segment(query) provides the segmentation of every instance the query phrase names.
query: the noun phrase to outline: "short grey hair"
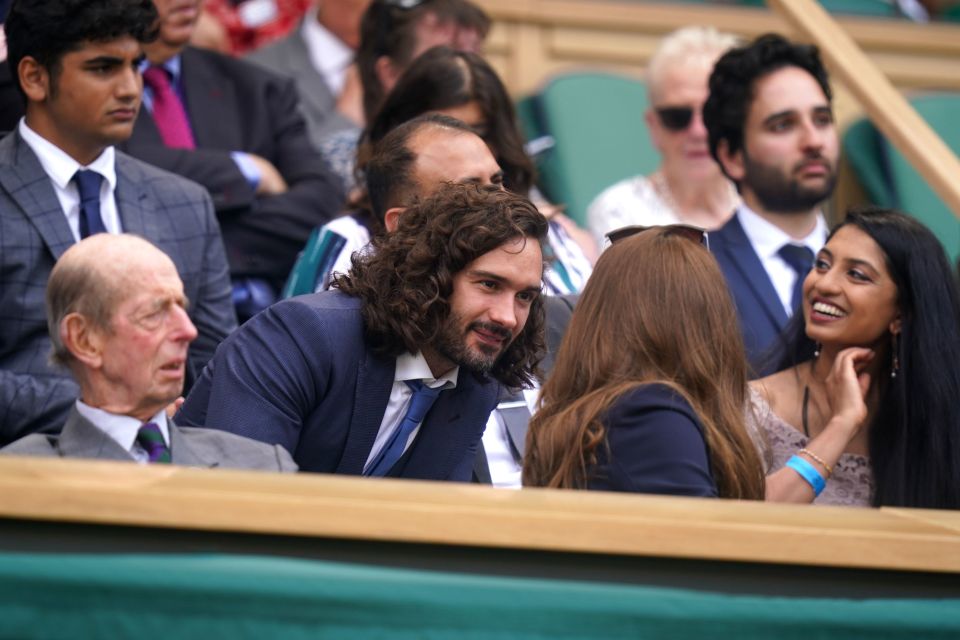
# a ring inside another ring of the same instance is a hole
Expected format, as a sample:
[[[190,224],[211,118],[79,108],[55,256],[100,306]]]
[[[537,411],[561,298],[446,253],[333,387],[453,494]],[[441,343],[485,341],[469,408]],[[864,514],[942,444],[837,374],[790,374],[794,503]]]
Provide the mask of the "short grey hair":
[[[647,83],[651,96],[661,89],[662,77],[668,68],[681,64],[701,64],[710,69],[719,57],[728,50],[740,44],[740,39],[735,35],[718,31],[716,28],[703,26],[687,26],[672,32],[663,38],[650,60],[647,69]]]

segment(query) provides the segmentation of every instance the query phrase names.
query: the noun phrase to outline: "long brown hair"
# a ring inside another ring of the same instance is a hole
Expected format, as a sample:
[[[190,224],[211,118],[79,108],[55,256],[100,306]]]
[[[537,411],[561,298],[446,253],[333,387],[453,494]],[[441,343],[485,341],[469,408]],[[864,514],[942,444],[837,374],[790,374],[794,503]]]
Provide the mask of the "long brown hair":
[[[763,499],[764,477],[759,456],[746,431],[747,366],[736,313],[717,263],[705,248],[665,228],[654,228],[618,242],[602,254],[580,298],[557,356],[556,365],[542,392],[542,405],[529,424],[523,472],[523,485],[584,489],[589,478],[589,468],[598,462],[598,447],[606,446],[605,413],[625,393],[646,383],[668,384],[690,403],[703,425],[713,477],[722,498]]]

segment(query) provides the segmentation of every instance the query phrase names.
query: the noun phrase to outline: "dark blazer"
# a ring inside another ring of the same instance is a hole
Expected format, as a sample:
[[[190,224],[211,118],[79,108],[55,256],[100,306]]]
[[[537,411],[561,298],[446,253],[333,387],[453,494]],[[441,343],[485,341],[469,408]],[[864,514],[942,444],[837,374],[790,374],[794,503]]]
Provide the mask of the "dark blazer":
[[[736,306],[749,363],[758,377],[773,373],[771,362],[777,358],[773,353],[778,347],[778,339],[789,320],[778,295],[759,257],[752,247],[736,214],[718,231],[710,233],[710,247],[720,266]]]
[[[340,212],[344,198],[336,178],[329,172],[323,159],[308,140],[293,82],[254,64],[210,51],[188,48],[181,55],[182,89],[197,146],[197,150],[169,149],[163,143],[149,111],[141,109],[131,138],[121,147],[135,157],[198,182],[210,192],[219,218],[233,276],[254,276],[269,279],[279,291],[292,266],[298,251],[303,248],[313,228],[325,223]],[[234,150],[260,155],[276,167],[290,188],[285,194],[256,196],[230,155]]]
[[[173,421],[168,421],[172,464],[189,466],[268,470],[273,471],[297,471],[296,467],[287,451],[281,447],[269,445],[216,430],[178,427]],[[108,435],[84,417],[75,408],[70,411],[60,435],[31,434],[0,450],[2,455],[21,455],[127,461],[134,461],[133,456]]]
[[[357,127],[355,123],[336,110],[337,98],[328,86],[324,78],[313,65],[306,43],[302,37],[302,21],[289,35],[278,41],[252,51],[246,58],[275,72],[291,78],[296,84],[311,140],[317,146],[328,136],[338,131]],[[311,15],[305,19],[313,19]]]
[[[634,389],[616,400],[603,419],[609,452],[602,446],[598,451],[599,463],[588,470],[588,489],[618,491],[689,496],[717,497],[717,489],[711,474],[708,452],[702,425],[688,402],[668,386],[651,384]]]
[[[34,431],[58,432],[79,391],[65,370],[55,369],[48,362],[51,346],[46,322],[45,299],[46,283],[56,260],[75,242],[50,180],[30,148],[16,132],[0,140],[0,446]],[[190,303],[189,315],[198,329],[198,337],[189,349],[188,383],[192,381],[213,354],[220,341],[236,327],[226,263],[218,226],[208,195],[195,184],[118,153],[116,157],[117,186],[115,197],[123,230],[147,238],[173,259]]]
[[[246,323],[224,342],[178,413],[179,423],[221,429],[272,444],[280,444],[290,451],[301,470],[360,475],[380,427],[394,380],[395,358],[378,356],[369,350],[365,340],[359,300],[334,290],[292,298],[279,302]],[[467,481],[486,420],[496,401],[498,385],[461,370],[456,388],[441,394],[424,421],[415,441],[389,474],[407,478]]]

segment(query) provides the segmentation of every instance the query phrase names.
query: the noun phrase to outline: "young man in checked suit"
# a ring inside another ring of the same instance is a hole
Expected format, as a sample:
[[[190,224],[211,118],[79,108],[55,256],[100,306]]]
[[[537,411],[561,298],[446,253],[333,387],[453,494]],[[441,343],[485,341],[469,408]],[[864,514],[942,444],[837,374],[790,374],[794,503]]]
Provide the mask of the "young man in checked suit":
[[[77,386],[66,373],[48,364],[50,348],[44,308],[44,292],[52,267],[64,252],[81,238],[100,232],[133,233],[147,238],[173,259],[190,303],[189,316],[199,332],[186,361],[187,385],[200,372],[220,341],[236,327],[224,250],[210,198],[200,186],[130,158],[112,147],[130,135],[140,106],[142,43],[152,38],[157,16],[152,0],[15,0],[5,24],[11,68],[27,101],[26,115],[13,132],[0,141],[0,446],[32,432],[58,432],[77,394]]]

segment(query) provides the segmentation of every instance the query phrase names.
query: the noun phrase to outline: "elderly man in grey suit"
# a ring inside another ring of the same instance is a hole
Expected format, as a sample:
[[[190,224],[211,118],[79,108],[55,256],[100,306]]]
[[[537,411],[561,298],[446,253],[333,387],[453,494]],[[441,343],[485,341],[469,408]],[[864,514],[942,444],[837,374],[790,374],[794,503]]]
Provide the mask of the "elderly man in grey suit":
[[[53,269],[45,294],[53,363],[68,368],[80,386],[80,394],[59,436],[32,433],[1,450],[5,454],[76,457],[187,465],[294,471],[296,467],[287,451],[278,445],[268,445],[224,432],[200,428],[181,428],[167,417],[167,408],[182,393],[189,345],[198,334],[186,311],[186,297],[175,266],[168,256],[145,240],[131,234],[97,234],[79,242],[66,251]]]
[[[16,0],[6,21],[10,65],[27,102],[26,115],[15,131],[0,141],[0,446],[29,433],[59,431],[78,390],[66,372],[53,370],[46,361],[50,346],[44,310],[44,291],[51,269],[64,252],[81,238],[99,232],[132,232],[149,239],[173,259],[191,303],[190,316],[199,333],[188,354],[188,385],[211,357],[218,343],[236,327],[223,244],[209,196],[198,185],[117,153],[112,145],[130,136],[139,107],[142,82],[137,66],[142,58],[141,42],[152,38],[157,15],[151,0]]]

